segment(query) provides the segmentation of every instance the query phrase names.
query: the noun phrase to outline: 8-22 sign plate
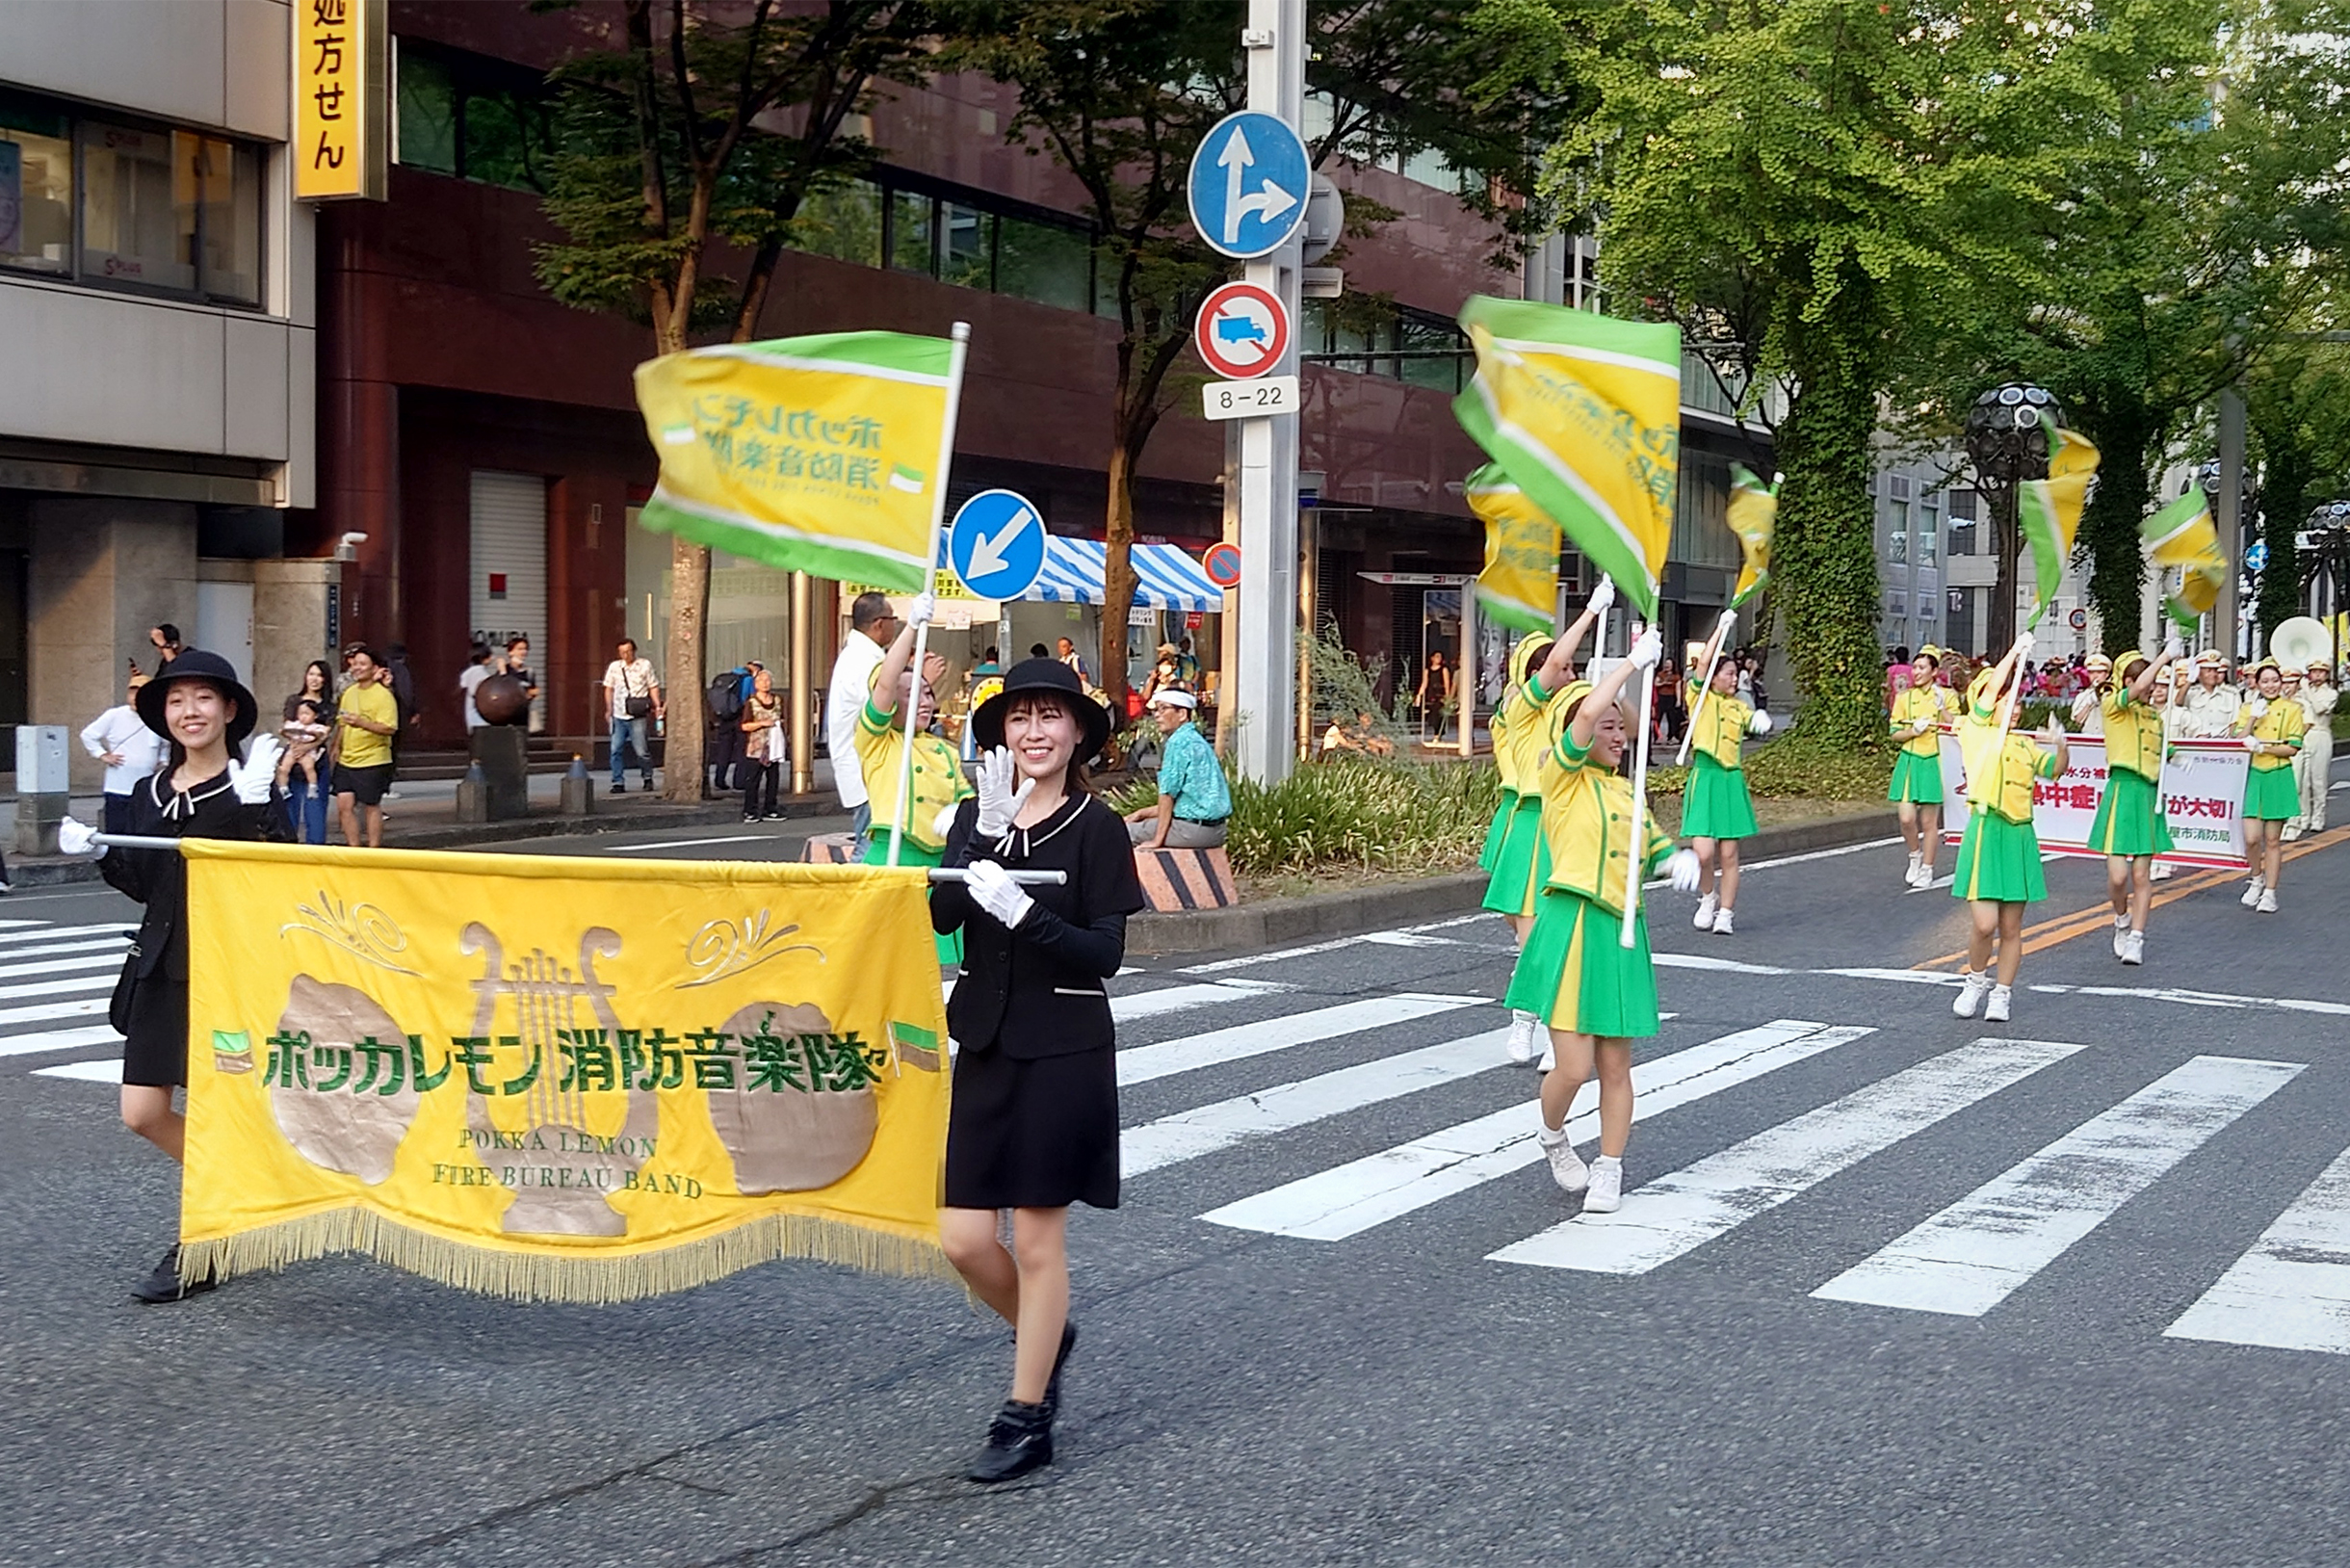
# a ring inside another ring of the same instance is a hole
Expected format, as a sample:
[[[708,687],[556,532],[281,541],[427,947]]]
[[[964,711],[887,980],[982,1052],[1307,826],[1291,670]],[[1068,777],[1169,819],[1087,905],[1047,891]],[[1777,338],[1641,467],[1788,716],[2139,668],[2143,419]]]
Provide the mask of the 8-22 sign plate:
[[[1210,422],[1296,413],[1299,401],[1299,378],[1292,376],[1208,382],[1203,388],[1204,415]]]

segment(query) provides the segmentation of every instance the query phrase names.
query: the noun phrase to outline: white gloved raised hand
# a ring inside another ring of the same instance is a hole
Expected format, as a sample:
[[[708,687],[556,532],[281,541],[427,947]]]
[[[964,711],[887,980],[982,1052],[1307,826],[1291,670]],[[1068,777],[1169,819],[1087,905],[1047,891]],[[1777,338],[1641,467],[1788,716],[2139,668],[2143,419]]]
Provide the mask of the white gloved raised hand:
[[[1746,727],[1749,734],[1759,737],[1767,735],[1773,727],[1774,722],[1767,711],[1758,709],[1751,717]]]
[[[2051,745],[2062,743],[2067,738],[2067,732],[2061,719],[2051,714],[2043,734]]]
[[[1587,602],[1586,613],[1594,617],[1603,616],[1615,601],[1617,591],[1610,576],[1603,574]]]
[[[1652,670],[1661,662],[1662,642],[1659,632],[1653,626],[1643,631],[1634,640],[1629,652],[1630,663],[1641,670]]]
[[[1033,906],[1033,902],[999,863],[984,860],[974,862],[968,869],[966,886],[972,898],[986,912],[1009,929],[1016,929]]]
[[[1015,763],[1007,747],[997,746],[980,755],[975,769],[979,801],[977,830],[986,840],[1001,839],[1010,828],[1034,789],[1035,779],[1022,779],[1014,786]]]
[[[264,734],[252,743],[248,758],[241,763],[232,759],[227,771],[232,790],[241,803],[248,805],[265,804],[271,800],[275,781],[275,770],[284,750],[282,743],[274,735]]]
[[[935,592],[924,591],[914,596],[910,602],[906,618],[908,624],[917,627],[928,626],[935,620],[936,599]]]
[[[1699,888],[1701,872],[1699,859],[1694,849],[1684,848],[1676,851],[1668,862],[1666,873],[1673,891],[1684,893],[1696,892]]]
[[[2035,645],[2034,638],[2030,632],[2025,632],[2019,635],[2015,646],[2015,666],[2020,672],[2023,666],[2028,662]]]
[[[1716,637],[1723,645],[1727,645],[1730,633],[1735,630],[1737,618],[1735,609],[1724,609],[1717,624]]]
[[[107,850],[95,843],[97,830],[68,815],[60,821],[58,828],[58,842],[60,852],[71,856],[102,856]]]
[[[2182,640],[2179,636],[2174,635],[2167,638],[2162,648],[2162,659],[2175,662],[2184,657],[2184,647]]]

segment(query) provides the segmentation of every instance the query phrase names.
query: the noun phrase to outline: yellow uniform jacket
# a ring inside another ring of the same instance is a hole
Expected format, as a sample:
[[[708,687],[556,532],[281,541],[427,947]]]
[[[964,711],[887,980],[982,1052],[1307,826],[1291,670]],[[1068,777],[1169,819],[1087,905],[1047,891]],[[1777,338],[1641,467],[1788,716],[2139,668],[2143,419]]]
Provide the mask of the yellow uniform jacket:
[[[1576,893],[1611,913],[1622,915],[1628,876],[1633,797],[1630,782],[1614,771],[1589,765],[1589,749],[1575,747],[1571,731],[1561,735],[1545,774],[1542,825],[1551,867],[1548,886]],[[1652,872],[1673,853],[1674,840],[1657,827],[1653,815],[1643,812],[1643,872]]]
[[[2269,702],[2257,719],[2252,717],[2252,703],[2247,703],[2239,714],[2238,731],[2263,744],[2288,745],[2298,750],[2303,745],[2307,728],[2307,713],[2296,700],[2279,698]],[[2293,759],[2262,752],[2254,754],[2250,760],[2251,768],[2264,771],[2289,768]]]
[[[933,852],[943,850],[946,845],[934,826],[942,808],[976,793],[966,779],[952,745],[937,735],[920,731],[915,735],[912,780],[913,809],[905,823],[907,841]],[[869,700],[860,711],[853,743],[871,804],[871,822],[876,830],[895,824],[905,739],[902,715],[879,713]]]
[[[2149,781],[2157,781],[2164,753],[2164,717],[2148,702],[2132,700],[2126,687],[2118,686],[2102,699],[2105,718],[2104,738],[2108,769],[2124,769]]]
[[[2056,775],[2054,753],[2043,751],[2029,736],[2011,730],[2002,732],[1997,724],[1998,707],[1996,702],[1987,707],[1978,704],[1957,726],[1971,809],[1994,812],[2012,823],[2028,824],[2033,819],[2033,780]]]
[[[1903,731],[1922,724],[1939,724],[1949,718],[1946,691],[1938,686],[1909,687],[1894,695],[1891,706],[1889,733]],[[1909,754],[1926,757],[1938,756],[1940,747],[1940,734],[1929,728],[1927,732],[1903,744],[1901,749]]]
[[[1742,765],[1740,745],[1754,711],[1750,705],[1736,696],[1706,692],[1701,682],[1694,680],[1687,682],[1684,700],[1692,716],[1692,750],[1707,755],[1725,770],[1738,770]],[[1697,708],[1703,692],[1703,712]]]

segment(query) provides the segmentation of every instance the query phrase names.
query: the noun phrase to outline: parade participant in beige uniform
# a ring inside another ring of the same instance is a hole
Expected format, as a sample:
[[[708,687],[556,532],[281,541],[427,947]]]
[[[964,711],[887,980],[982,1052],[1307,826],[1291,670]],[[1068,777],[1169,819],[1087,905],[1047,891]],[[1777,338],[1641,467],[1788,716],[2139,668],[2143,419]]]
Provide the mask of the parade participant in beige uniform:
[[[2103,692],[2112,668],[2112,661],[2103,653],[2091,653],[2084,663],[2085,680],[2082,689],[2075,697],[2072,704],[2072,729],[2076,735],[2102,737],[2103,733]]]
[[[2339,693],[2328,665],[2321,661],[2310,664],[2297,698],[2308,719],[2303,746],[2294,762],[2301,805],[2300,814],[2286,824],[2285,838],[2292,839],[2325,830],[2330,767],[2333,751],[2333,718]]]
[[[2206,650],[2196,660],[2197,683],[2185,692],[2180,739],[2215,739],[2232,737],[2237,733],[2237,715],[2242,702],[2239,691],[2226,683],[2226,659],[2216,650]]]

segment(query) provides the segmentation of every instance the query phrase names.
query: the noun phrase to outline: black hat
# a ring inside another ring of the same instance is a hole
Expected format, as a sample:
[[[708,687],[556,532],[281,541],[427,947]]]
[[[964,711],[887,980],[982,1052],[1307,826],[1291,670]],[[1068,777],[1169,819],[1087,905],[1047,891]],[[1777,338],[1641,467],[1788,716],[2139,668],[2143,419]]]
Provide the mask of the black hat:
[[[218,654],[191,647],[170,660],[137,693],[136,705],[140,717],[149,729],[169,741],[172,739],[166,722],[165,706],[170,685],[185,680],[203,680],[228,694],[233,708],[225,730],[230,749],[239,747],[256,726],[258,710],[254,695],[238,680],[233,665]]]
[[[1003,687],[973,713],[972,721],[979,745],[989,749],[1004,745],[1005,719],[1011,700],[1026,693],[1050,692],[1067,698],[1083,729],[1075,761],[1089,765],[1109,743],[1111,727],[1109,711],[1088,695],[1075,670],[1057,660],[1032,658],[1015,665],[1005,674]]]

